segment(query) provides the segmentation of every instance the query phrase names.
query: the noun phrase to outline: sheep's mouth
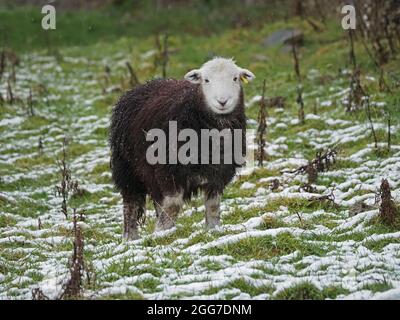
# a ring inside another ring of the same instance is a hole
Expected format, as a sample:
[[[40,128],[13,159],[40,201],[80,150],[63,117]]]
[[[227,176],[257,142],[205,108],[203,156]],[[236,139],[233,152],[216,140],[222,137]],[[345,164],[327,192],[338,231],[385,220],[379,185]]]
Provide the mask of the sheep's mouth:
[[[227,114],[232,112],[233,110],[231,108],[227,107],[214,106],[215,111],[216,110],[221,114]]]

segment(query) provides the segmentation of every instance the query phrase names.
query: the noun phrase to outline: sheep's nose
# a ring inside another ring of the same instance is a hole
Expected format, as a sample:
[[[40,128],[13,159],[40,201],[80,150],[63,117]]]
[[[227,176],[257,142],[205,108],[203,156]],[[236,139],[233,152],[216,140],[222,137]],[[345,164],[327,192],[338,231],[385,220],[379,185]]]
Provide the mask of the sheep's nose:
[[[221,106],[225,106],[225,105],[227,102],[227,100],[218,100],[218,102]]]

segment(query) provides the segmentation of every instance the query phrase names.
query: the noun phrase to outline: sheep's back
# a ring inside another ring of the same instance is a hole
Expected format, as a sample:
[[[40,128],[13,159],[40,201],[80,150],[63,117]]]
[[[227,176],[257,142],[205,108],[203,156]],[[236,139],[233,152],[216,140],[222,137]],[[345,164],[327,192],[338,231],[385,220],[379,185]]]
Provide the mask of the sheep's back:
[[[113,110],[110,128],[110,145],[112,150],[128,157],[132,155],[134,144],[141,144],[145,139],[144,133],[167,120],[173,112],[173,105],[177,106],[182,100],[187,98],[187,92],[195,90],[194,85],[187,81],[181,80],[174,80],[156,80],[150,81],[143,85],[138,86],[124,94],[119,100]]]

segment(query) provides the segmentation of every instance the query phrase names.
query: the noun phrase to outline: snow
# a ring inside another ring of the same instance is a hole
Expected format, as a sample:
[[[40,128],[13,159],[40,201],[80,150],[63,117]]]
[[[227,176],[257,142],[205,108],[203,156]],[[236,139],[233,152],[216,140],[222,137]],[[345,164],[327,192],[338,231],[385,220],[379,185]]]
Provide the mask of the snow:
[[[332,106],[332,101],[330,100],[326,100],[328,101],[323,101],[319,104],[324,107],[328,107]]]
[[[249,182],[245,182],[241,185],[241,189],[243,190],[247,190],[255,188],[255,184]]]

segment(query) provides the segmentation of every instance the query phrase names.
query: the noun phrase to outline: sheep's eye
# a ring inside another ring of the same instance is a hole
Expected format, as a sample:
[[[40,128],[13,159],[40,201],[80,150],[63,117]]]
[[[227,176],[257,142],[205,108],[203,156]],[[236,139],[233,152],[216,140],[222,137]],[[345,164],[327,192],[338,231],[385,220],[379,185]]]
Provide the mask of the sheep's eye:
[[[204,80],[206,81],[204,82],[209,83],[209,80],[207,79]]]
[[[236,82],[237,81],[237,77],[234,77],[233,80],[234,81]]]

